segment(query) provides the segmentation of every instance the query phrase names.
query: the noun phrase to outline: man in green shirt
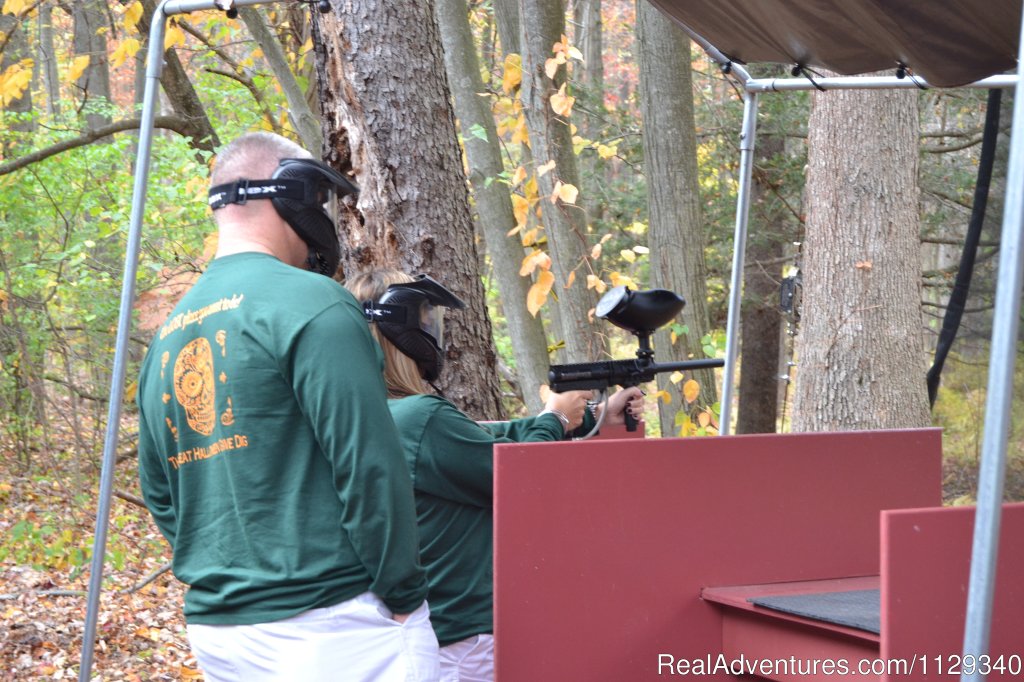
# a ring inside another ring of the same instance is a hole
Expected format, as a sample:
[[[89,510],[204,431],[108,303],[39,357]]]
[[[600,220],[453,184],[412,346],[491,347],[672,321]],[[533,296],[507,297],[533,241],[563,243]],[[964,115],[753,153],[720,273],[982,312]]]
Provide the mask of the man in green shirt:
[[[335,224],[322,207],[331,192],[356,192],[346,179],[285,138],[264,132],[242,136],[221,151],[212,172],[210,198],[219,237],[217,256],[157,332],[142,366],[138,389],[140,484],[154,521],[172,546],[174,574],[188,586],[184,608],[191,646],[209,681],[297,680],[436,680],[438,643],[428,621],[426,576],[419,560],[413,491],[382,381],[382,356],[353,297],[332,278],[339,254]]]

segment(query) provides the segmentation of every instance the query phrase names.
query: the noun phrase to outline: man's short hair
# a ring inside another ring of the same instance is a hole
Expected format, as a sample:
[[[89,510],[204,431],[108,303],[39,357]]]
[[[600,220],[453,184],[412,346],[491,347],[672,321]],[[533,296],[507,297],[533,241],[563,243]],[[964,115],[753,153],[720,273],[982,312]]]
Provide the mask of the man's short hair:
[[[210,186],[231,183],[243,178],[251,180],[269,179],[276,169],[281,159],[288,158],[312,158],[311,154],[298,144],[277,134],[266,132],[254,132],[242,135],[228,144],[218,153],[211,172]]]

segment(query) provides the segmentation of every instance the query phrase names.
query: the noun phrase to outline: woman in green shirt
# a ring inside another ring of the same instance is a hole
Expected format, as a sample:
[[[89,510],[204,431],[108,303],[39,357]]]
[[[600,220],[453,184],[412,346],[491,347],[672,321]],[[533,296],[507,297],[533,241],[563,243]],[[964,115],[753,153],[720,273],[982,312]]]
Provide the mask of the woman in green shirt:
[[[607,409],[605,424],[623,424],[626,409],[638,417],[642,410],[642,392],[635,387],[613,394],[606,408],[586,409],[590,392],[550,393],[544,410],[539,415],[505,422],[477,423],[446,399],[429,391],[441,368],[443,353],[443,309],[464,307],[463,303],[444,287],[424,275],[417,279],[395,270],[379,270],[353,278],[345,285],[363,305],[373,333],[384,351],[388,404],[400,435],[413,481],[420,535],[421,560],[428,574],[428,601],[432,622],[441,647],[442,680],[493,680],[493,617],[492,598],[493,566],[492,507],[493,446],[497,443],[563,440],[579,428],[584,434],[592,428],[602,409]]]

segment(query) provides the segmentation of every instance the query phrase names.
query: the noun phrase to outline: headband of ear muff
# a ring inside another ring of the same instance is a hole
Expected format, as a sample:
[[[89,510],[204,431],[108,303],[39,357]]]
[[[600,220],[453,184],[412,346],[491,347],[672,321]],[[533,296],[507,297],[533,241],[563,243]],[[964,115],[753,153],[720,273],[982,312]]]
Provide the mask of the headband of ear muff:
[[[338,241],[336,224],[324,206],[332,207],[336,195],[358,194],[359,188],[342,175],[322,162],[311,159],[288,158],[281,160],[270,180],[242,180],[212,187],[209,193],[209,205],[215,210],[231,203],[243,204],[250,199],[270,199],[276,211],[304,241],[309,248],[307,267],[312,270],[333,277],[340,261],[340,247]]]

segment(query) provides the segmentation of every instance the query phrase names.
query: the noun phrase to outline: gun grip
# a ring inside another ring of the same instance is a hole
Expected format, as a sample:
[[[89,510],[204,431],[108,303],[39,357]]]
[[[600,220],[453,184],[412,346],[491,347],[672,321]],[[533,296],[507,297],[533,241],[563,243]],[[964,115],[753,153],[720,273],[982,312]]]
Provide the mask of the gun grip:
[[[636,432],[638,422],[634,416],[627,409],[624,413],[626,428],[627,431],[632,432]]]

